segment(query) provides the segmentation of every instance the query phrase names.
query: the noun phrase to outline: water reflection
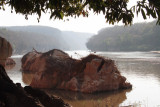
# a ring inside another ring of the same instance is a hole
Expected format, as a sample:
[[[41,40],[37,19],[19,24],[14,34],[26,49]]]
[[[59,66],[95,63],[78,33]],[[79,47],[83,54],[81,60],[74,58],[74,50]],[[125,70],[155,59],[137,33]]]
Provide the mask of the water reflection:
[[[5,68],[8,75],[13,81],[15,83],[21,83],[22,86],[26,86],[25,85],[22,80],[22,72],[20,71],[21,67],[21,57],[17,57],[19,58],[14,58],[12,59],[16,62],[15,66],[11,67],[13,66],[9,66]]]
[[[117,106],[123,102],[123,101],[127,99],[126,94],[127,93],[131,91],[131,89],[127,90],[123,90],[111,92],[104,92],[92,94],[86,94],[75,92],[68,91],[62,90],[49,90],[45,89],[44,91],[48,92],[47,93],[51,95],[55,95],[60,97],[64,100],[70,104],[74,107],[119,107]],[[34,74],[32,73],[28,73],[22,72],[22,79],[24,83],[29,85],[31,82]]]
[[[122,75],[126,76],[128,80],[129,81],[130,81],[133,86],[133,89],[131,93],[128,93],[127,98],[127,100],[122,104],[126,104],[131,103],[131,104],[138,103],[141,105],[139,106],[152,107],[160,105],[159,98],[160,100],[160,66],[160,62],[156,61],[149,61],[139,60],[133,61],[133,60],[131,61],[117,61],[119,69],[122,71]]]
[[[8,70],[6,71],[12,70],[15,66],[15,64],[11,64],[13,65],[7,65],[5,66],[5,70]]]
[[[32,81],[32,79],[34,75],[34,73],[28,73],[22,72],[22,80],[26,85],[30,85]]]
[[[5,66],[6,71],[9,72],[15,71],[19,71],[21,67],[21,59],[19,58],[12,58],[16,63],[17,64],[9,65]]]
[[[138,59],[134,60],[133,59],[131,60],[122,60],[124,61],[116,59],[116,62],[118,67],[122,74],[123,74],[128,77],[129,76],[131,76],[136,75],[137,79],[139,76],[139,78],[143,78],[144,76],[144,78],[148,77],[152,78],[156,79],[155,78],[159,80],[160,82],[160,58],[159,61],[154,61],[150,59],[152,61],[147,61],[139,59],[138,61]]]
[[[59,96],[74,107],[118,107],[127,97],[126,98],[126,93],[131,91],[131,89],[129,90],[123,90],[111,92],[104,92],[92,94],[86,94],[73,92],[67,91],[50,90],[44,90],[48,93],[52,95],[56,95]]]
[[[143,53],[137,52],[132,52],[134,53],[130,53],[129,52],[128,57],[126,53],[105,53],[107,54],[102,53],[101,55],[105,57],[109,57],[115,60],[116,64],[121,72],[121,74],[125,76],[129,82],[133,85],[133,88],[131,92],[126,94],[127,98],[121,105],[127,105],[131,104],[132,105],[139,105],[135,107],[143,106],[146,107],[155,107],[160,105],[159,99],[160,99],[160,58],[160,54],[158,54],[147,52],[141,52]]]
[[[122,75],[124,75],[127,79],[133,86],[133,90],[124,90],[113,92],[104,93],[90,94],[75,93],[73,92],[50,90],[45,90],[46,92],[62,97],[65,101],[70,103],[74,107],[105,107],[110,106],[108,107],[114,106],[112,107],[120,106],[133,105],[136,107],[155,107],[160,106],[160,76],[160,54],[157,54],[149,52],[132,52],[128,53],[116,52],[118,53],[112,52],[105,52],[100,54],[105,57],[109,57],[115,60],[116,64],[118,67]],[[14,82],[19,82],[23,85],[24,83],[29,85],[31,83],[33,76],[33,74],[26,73],[22,72],[19,71],[21,66],[20,64],[20,60],[19,58],[16,62],[16,66],[11,70],[7,70],[9,71],[7,72],[11,78]],[[17,61],[19,61],[19,65],[17,65]]]

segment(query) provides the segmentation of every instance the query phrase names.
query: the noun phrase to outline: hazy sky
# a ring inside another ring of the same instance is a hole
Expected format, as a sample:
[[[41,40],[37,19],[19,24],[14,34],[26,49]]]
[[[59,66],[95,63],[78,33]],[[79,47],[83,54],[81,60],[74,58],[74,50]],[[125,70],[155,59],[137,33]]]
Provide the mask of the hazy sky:
[[[25,20],[25,17],[23,15],[19,14],[11,13],[10,10],[11,12],[10,8],[7,8],[5,11],[1,10],[0,11],[0,26],[19,26],[36,25],[50,26],[56,28],[57,28],[63,31],[69,31],[82,32],[97,33],[101,28],[113,26],[114,25],[110,25],[107,23],[106,22],[103,14],[95,15],[93,13],[88,16],[90,17],[87,18],[81,17],[74,19],[76,18],[68,18],[71,20],[67,21],[59,20],[58,19],[56,20],[52,19],[52,20],[49,19],[49,15],[47,14],[43,14],[41,18],[39,23],[38,23],[36,15],[32,16],[31,17],[30,15],[28,20]],[[134,19],[134,23],[139,22],[145,21],[141,18],[143,17],[139,17]],[[136,3],[136,0],[130,0],[129,6],[130,6]],[[150,21],[154,19],[151,19],[147,21]],[[121,25],[121,23],[120,23],[117,25]]]

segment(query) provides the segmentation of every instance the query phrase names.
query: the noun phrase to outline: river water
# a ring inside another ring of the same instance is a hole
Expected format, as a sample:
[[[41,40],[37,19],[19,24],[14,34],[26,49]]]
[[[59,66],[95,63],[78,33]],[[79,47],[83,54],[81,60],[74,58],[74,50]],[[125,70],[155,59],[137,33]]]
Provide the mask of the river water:
[[[60,97],[70,104],[74,107],[117,107],[121,106],[121,107],[125,106],[138,107],[160,107],[160,54],[151,52],[98,52],[94,54],[96,54],[100,55],[106,58],[110,58],[114,60],[116,64],[122,75],[126,77],[129,82],[133,85],[133,88],[128,90],[123,90],[111,92],[106,92],[91,94],[85,94],[72,92],[56,90],[45,90],[47,93],[55,95]],[[14,57],[13,58],[17,63],[15,67],[9,67],[7,68],[7,72],[10,78],[16,83],[16,82],[20,82],[23,86],[30,83],[32,77],[33,76],[29,74],[25,74],[20,71],[21,65],[20,61],[21,57],[12,56]],[[77,52],[68,52],[71,56],[76,58],[84,56],[88,54],[88,52],[81,51]]]

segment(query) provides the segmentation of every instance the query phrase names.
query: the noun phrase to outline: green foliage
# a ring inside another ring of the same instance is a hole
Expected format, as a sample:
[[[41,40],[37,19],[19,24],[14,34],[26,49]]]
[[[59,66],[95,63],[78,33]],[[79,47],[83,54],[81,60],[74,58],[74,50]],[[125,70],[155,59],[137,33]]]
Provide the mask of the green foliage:
[[[132,23],[134,16],[135,11],[137,14],[141,12],[144,19],[148,18],[145,16],[150,16],[159,20],[156,22],[160,24],[160,1],[158,0],[153,0],[145,1],[147,0],[138,1],[136,6],[134,6],[129,9],[127,6],[129,0],[1,0],[0,3],[0,9],[5,9],[4,7],[5,5],[9,5],[10,6],[12,10],[11,11],[15,10],[16,13],[20,13],[26,16],[24,17],[27,19],[28,19],[28,15],[37,14],[38,16],[38,22],[40,18],[42,13],[50,13],[50,18],[61,19],[62,19],[65,17],[71,16],[72,17],[78,17],[81,15],[85,17],[88,17],[90,9],[91,11],[92,9],[94,13],[99,14],[102,12],[104,15],[106,19],[106,22],[108,22],[111,24],[113,24],[117,22],[122,21],[125,25],[132,24]]]
[[[145,1],[147,0],[144,0],[137,2],[136,10],[137,16],[140,11],[141,11],[143,18],[146,19],[147,17],[146,16],[152,17],[156,19],[158,19],[157,22],[157,24],[160,24],[160,1],[158,0],[151,0]]]
[[[129,27],[117,26],[116,26],[112,28],[107,28],[103,29],[96,35],[91,38],[90,39],[87,44],[88,49],[95,51],[151,51],[160,50],[160,26],[156,26],[155,23],[157,22],[153,21],[155,22],[146,23],[142,23],[133,25]]]

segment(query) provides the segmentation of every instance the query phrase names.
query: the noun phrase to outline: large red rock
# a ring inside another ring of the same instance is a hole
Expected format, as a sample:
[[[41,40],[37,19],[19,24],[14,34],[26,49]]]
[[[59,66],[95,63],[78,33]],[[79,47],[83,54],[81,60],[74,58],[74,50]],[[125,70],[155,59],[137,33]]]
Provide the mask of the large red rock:
[[[1,37],[0,38],[0,64],[4,66],[5,66],[6,59],[12,55],[12,48],[10,43],[5,39]]]
[[[92,93],[100,91],[108,91],[121,89],[126,88],[131,88],[132,86],[131,84],[126,82],[126,78],[121,75],[116,66],[113,60],[104,58],[96,55],[92,55],[92,54],[79,60],[73,59],[66,53],[62,51],[55,49],[45,53],[41,53],[34,51],[27,54],[22,58],[22,70],[25,72],[29,72],[34,73],[34,75],[31,83],[30,86],[37,88],[52,88],[68,90],[81,92],[88,93]]]

